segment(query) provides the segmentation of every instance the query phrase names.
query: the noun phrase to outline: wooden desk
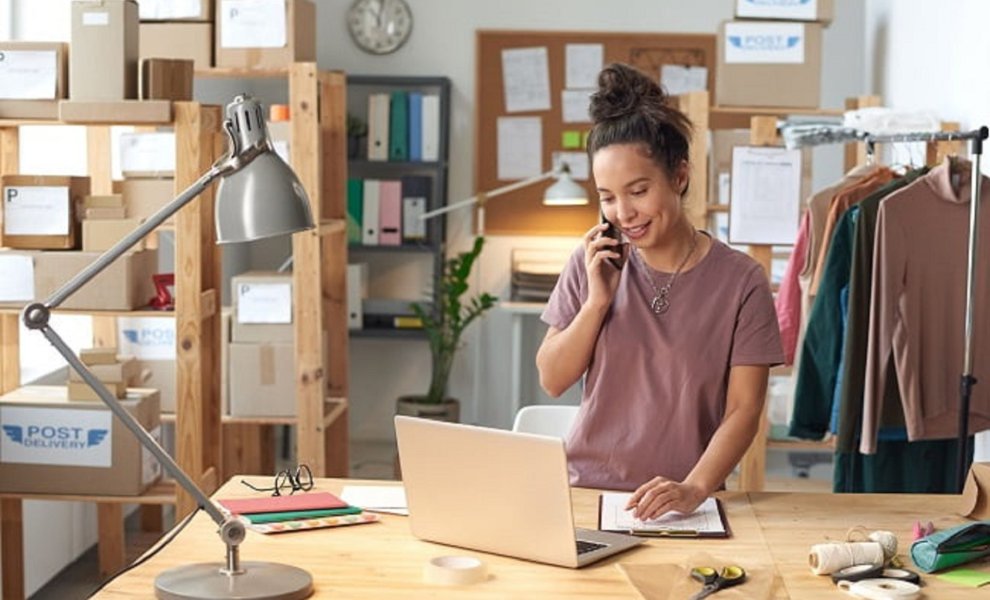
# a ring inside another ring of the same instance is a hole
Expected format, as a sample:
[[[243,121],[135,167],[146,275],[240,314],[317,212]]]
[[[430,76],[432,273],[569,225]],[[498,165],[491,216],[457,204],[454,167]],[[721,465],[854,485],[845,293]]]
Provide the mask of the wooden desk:
[[[317,598],[556,598],[633,599],[638,597],[616,566],[620,562],[648,564],[680,563],[689,555],[700,551],[732,558],[744,566],[775,565],[781,581],[775,598],[813,599],[842,597],[827,577],[812,576],[806,562],[810,545],[827,539],[843,539],[849,526],[892,530],[901,541],[900,555],[906,556],[913,521],[932,521],[940,530],[963,521],[952,513],[959,499],[955,496],[917,495],[853,495],[727,492],[721,495],[734,536],[726,540],[651,540],[641,547],[580,570],[550,566],[419,541],[410,535],[406,517],[383,515],[383,523],[266,536],[250,532],[240,551],[242,560],[268,560],[285,562],[308,570],[314,576]],[[167,568],[192,562],[222,562],[223,549],[210,518],[201,512],[178,537],[155,558],[109,584],[99,598],[150,598],[156,574]],[[423,584],[422,567],[432,557],[451,554],[479,556],[487,564],[490,576],[486,582],[466,587],[442,587]],[[598,493],[578,488],[573,495],[577,526],[595,527]],[[972,598],[975,591],[924,576],[927,597],[950,600]],[[250,492],[235,479],[223,486],[216,497],[250,496]],[[320,480],[317,489],[339,492],[346,480]]]

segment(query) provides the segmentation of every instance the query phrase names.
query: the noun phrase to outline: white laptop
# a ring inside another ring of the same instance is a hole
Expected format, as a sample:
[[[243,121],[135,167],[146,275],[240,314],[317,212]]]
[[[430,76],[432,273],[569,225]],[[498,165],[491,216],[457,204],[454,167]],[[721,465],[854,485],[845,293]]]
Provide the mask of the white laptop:
[[[575,529],[563,439],[401,416],[395,416],[395,423],[403,481],[407,497],[412,533],[420,539],[571,568],[581,567],[640,544],[642,540],[632,536],[593,530]]]

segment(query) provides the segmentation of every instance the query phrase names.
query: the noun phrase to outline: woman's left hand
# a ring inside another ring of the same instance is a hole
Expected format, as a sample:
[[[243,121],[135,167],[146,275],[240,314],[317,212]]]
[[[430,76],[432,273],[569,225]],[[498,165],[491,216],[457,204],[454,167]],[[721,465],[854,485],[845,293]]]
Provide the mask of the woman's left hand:
[[[627,511],[632,509],[636,518],[644,521],[656,518],[671,510],[675,510],[685,514],[693,512],[707,497],[706,491],[695,485],[674,481],[658,476],[640,486],[633,494],[626,507]]]

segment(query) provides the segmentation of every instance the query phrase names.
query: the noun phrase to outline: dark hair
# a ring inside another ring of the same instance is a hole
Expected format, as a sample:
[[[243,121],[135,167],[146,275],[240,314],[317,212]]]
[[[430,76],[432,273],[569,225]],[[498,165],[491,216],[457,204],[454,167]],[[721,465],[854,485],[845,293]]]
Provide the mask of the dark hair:
[[[613,144],[642,143],[652,158],[672,175],[683,161],[687,161],[689,156],[689,142],[693,127],[691,121],[681,112],[665,103],[668,96],[658,83],[636,68],[620,63],[612,63],[601,70],[598,79],[598,90],[591,96],[590,113],[594,124],[588,138],[587,151],[590,158],[600,149]]]

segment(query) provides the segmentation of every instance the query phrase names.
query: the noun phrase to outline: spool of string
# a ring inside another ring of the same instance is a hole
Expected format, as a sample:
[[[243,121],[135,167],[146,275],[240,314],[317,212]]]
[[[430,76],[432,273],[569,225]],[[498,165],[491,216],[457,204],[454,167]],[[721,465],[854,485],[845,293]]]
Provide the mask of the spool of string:
[[[847,533],[845,540],[849,542],[864,541],[871,541],[879,543],[883,549],[885,563],[890,561],[897,555],[898,541],[896,537],[892,532],[884,530],[877,530],[869,533],[863,526],[852,527]]]
[[[864,542],[826,543],[812,545],[809,557],[809,565],[813,573],[817,575],[827,575],[844,568],[855,565],[867,565],[880,566],[885,563],[884,548],[879,542],[871,541]]]

